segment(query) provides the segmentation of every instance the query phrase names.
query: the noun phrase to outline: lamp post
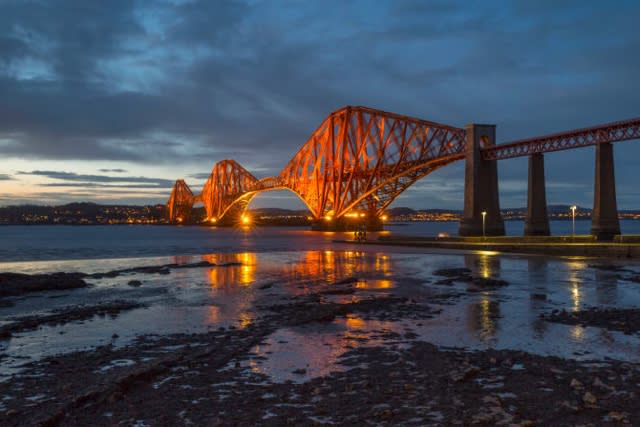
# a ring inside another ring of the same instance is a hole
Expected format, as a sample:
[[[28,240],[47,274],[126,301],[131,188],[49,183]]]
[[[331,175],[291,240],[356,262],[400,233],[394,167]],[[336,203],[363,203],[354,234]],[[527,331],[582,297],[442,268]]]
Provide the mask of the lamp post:
[[[483,239],[486,238],[485,230],[486,216],[487,212],[486,211],[482,211],[481,213],[482,217],[482,225]]]
[[[575,236],[575,218],[577,206],[576,205],[572,205],[570,208],[570,209],[572,212],[572,235]]]

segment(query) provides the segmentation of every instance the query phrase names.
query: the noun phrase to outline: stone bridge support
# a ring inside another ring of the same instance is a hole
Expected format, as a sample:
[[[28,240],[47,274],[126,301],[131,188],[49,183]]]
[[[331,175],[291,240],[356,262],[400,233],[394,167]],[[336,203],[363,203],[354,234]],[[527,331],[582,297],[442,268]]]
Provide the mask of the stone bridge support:
[[[459,235],[464,236],[483,236],[483,222],[484,224],[484,234],[492,236],[499,236],[505,234],[504,224],[501,216],[499,202],[497,160],[486,160],[482,158],[481,148],[495,145],[495,125],[470,124],[466,126],[466,146],[464,208],[463,218],[459,227]]]
[[[598,240],[612,240],[614,236],[620,234],[620,229],[617,206],[616,195],[613,149],[612,143],[601,143],[596,146],[595,188],[594,189],[594,205],[592,213],[592,221],[591,234],[597,237]]]
[[[550,235],[550,230],[547,210],[544,165],[544,158],[542,153],[536,153],[529,156],[528,188],[527,216],[525,221],[524,232],[525,236],[546,236]]]

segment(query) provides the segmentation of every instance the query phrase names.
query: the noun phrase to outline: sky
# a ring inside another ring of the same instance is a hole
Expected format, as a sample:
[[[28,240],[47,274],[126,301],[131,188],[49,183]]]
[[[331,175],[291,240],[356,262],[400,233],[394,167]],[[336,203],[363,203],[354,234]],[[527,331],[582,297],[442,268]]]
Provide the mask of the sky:
[[[0,0],[0,204],[59,204],[75,201],[133,204],[165,203],[176,178],[183,178],[197,192],[216,161],[232,157],[259,178],[277,174],[330,112],[347,105],[362,105],[460,127],[468,123],[496,123],[498,143],[640,116],[640,1],[419,1],[415,0],[339,1],[58,0],[54,1]],[[589,207],[593,204],[594,147],[545,155],[548,204],[576,204]],[[459,161],[424,178],[402,194],[392,206],[462,209],[465,166]],[[636,141],[615,144],[618,207],[624,209],[640,208],[640,189],[637,184],[640,144]],[[499,162],[501,207],[526,206],[527,159],[521,158]],[[305,207],[295,196],[285,191],[260,194],[251,207]]]

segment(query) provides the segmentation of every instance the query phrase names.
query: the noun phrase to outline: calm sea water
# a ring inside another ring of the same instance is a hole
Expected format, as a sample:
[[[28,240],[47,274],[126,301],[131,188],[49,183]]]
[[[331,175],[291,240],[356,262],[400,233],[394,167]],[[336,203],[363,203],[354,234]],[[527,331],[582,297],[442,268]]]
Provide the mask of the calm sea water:
[[[314,232],[305,227],[272,227],[241,229],[231,228],[178,227],[133,225],[126,226],[0,226],[0,262],[42,260],[128,258],[138,257],[203,254],[207,253],[258,252],[273,252],[330,248],[334,239],[353,238],[351,233]],[[458,222],[415,222],[403,224],[388,224],[384,233],[394,235],[432,236],[442,232],[457,234]],[[571,225],[570,221],[551,221],[552,234],[571,234]],[[622,220],[622,232],[626,234],[640,234],[640,221]],[[507,235],[522,235],[524,226],[523,221],[506,221]],[[585,220],[576,222],[576,233],[588,234],[591,223]],[[372,232],[371,238],[375,238],[377,234]]]

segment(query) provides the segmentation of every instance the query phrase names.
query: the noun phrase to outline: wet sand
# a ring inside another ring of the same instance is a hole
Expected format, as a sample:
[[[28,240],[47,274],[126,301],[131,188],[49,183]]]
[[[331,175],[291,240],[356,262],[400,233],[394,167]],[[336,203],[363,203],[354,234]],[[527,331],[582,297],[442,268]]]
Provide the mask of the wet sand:
[[[605,425],[640,424],[638,401],[640,390],[640,341],[636,321],[640,290],[634,279],[640,270],[640,265],[599,263],[592,260],[502,256],[494,253],[450,254],[328,250],[263,254],[247,253],[120,261],[103,261],[31,265],[4,265],[12,270],[46,275],[51,267],[82,275],[87,287],[5,296],[0,326],[12,334],[0,342],[0,419],[3,425],[438,425]]]

